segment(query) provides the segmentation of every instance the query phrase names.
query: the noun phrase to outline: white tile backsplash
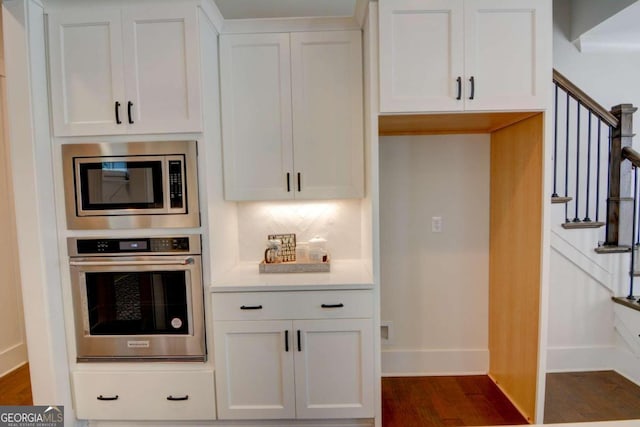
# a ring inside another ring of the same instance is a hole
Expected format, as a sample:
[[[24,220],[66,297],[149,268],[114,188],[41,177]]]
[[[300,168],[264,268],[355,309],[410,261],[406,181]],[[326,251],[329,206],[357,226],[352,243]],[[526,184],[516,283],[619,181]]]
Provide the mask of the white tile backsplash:
[[[361,257],[361,200],[333,200],[331,201],[307,202],[298,201],[284,202],[243,202],[238,204],[239,251],[240,261],[259,261],[263,257],[267,235],[272,234],[295,233],[298,241],[307,241],[317,235],[324,237],[327,241],[327,247],[333,259],[348,259]]]

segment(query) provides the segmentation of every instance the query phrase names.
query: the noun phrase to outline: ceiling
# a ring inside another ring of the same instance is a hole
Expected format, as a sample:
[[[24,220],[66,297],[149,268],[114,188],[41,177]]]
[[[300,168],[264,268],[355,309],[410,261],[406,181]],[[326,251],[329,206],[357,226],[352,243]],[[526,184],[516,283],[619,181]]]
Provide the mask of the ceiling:
[[[599,52],[640,51],[640,1],[636,1],[618,12],[599,23],[579,36],[579,45],[582,52]]]
[[[311,17],[351,17],[355,15],[355,12],[357,0],[214,0],[225,20],[226,19],[249,19],[272,18]]]

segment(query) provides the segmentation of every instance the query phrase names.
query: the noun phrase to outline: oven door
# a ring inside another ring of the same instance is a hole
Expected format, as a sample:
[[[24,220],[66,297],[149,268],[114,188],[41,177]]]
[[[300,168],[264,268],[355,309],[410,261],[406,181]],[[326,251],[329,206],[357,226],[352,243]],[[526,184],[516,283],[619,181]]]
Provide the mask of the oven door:
[[[201,257],[196,255],[181,256],[94,257],[72,258],[71,263],[72,286],[78,361],[113,360],[204,360],[205,356],[202,281],[201,276]]]

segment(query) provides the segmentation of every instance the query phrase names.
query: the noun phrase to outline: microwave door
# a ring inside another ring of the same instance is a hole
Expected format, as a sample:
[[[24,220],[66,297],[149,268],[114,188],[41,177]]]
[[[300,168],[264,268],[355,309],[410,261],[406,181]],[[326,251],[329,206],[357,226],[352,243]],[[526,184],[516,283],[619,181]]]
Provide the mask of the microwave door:
[[[76,185],[80,186],[76,199],[78,216],[132,215],[139,214],[162,214],[168,212],[165,179],[168,175],[166,163],[163,156],[140,156],[138,157],[108,157],[76,159]]]

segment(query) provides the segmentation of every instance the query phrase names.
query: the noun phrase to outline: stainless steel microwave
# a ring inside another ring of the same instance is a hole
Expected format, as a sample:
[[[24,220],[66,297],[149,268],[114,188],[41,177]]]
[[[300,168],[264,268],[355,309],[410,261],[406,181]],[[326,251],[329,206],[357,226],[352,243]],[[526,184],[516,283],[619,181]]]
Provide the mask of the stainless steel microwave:
[[[69,229],[111,229],[196,227],[201,224],[198,204],[197,165],[197,141],[153,141],[151,142],[64,144],[62,150],[67,225]]]

